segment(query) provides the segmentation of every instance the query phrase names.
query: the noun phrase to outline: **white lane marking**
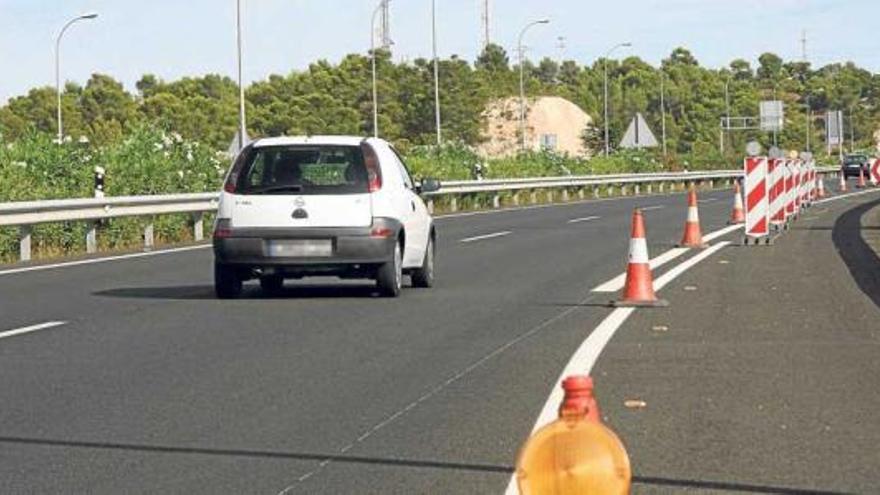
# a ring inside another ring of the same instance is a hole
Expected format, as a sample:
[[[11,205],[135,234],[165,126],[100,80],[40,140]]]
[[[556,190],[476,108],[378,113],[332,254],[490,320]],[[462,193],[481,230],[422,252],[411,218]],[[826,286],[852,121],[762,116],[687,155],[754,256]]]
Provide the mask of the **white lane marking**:
[[[629,317],[634,313],[636,308],[617,308],[593,330],[576,351],[555,382],[532,430],[533,432],[553,421],[558,415],[558,408],[563,396],[561,381],[572,374],[589,375],[602,352],[618,330]],[[699,254],[675,267],[655,282],[655,290],[663,287],[695,265],[731,243],[724,241],[705,250]],[[510,479],[504,495],[515,495],[519,493],[516,483],[515,473]]]
[[[679,257],[688,251],[688,248],[676,248],[669,250],[653,259],[649,263],[652,270],[657,268]],[[593,289],[592,292],[609,293],[616,292],[622,290],[625,284],[626,273],[625,272]],[[731,225],[708,234],[704,236],[704,241],[709,242],[735,231],[744,229],[743,225]]]
[[[708,203],[718,201],[718,198],[710,198],[706,199],[698,200],[698,203]]]
[[[641,207],[639,209],[644,212],[646,211],[650,211],[662,209],[666,208],[666,206],[664,205],[655,205],[651,206]]]
[[[470,243],[485,240],[502,237],[509,235],[513,232],[510,231],[504,231],[483,235],[467,238],[460,241],[462,243]]]
[[[814,204],[822,204],[842,199],[859,196],[873,192],[880,191],[880,188],[873,188],[862,191],[851,193],[835,196],[817,201],[814,202]]]
[[[732,225],[711,233],[704,236],[703,237],[704,242],[710,242],[720,237],[722,237],[732,232],[739,230],[744,230],[744,225],[740,224]]]
[[[730,245],[730,241],[722,241],[704,250],[695,256],[681,263],[668,271],[654,281],[654,286],[655,290],[660,290],[667,285],[684,272],[728,245]]]
[[[648,265],[653,269],[659,267],[677,258],[687,252],[690,248],[674,248],[650,260]],[[626,273],[623,273],[593,289],[592,292],[608,293],[617,292],[623,289],[625,283]]]
[[[356,445],[365,441],[378,431],[392,423],[413,409],[432,398],[453,384],[467,376],[472,372],[503,353],[540,332],[560,320],[579,310],[580,306],[589,302],[593,299],[594,295],[590,295],[577,304],[541,322],[524,333],[517,336],[456,373],[401,409],[400,409],[365,431],[353,442],[346,445],[339,450],[340,455],[350,450]],[[278,495],[285,495],[295,488],[297,483],[301,483],[314,476],[332,462],[332,458],[328,457],[320,462],[313,470],[300,476],[297,481],[280,491]]]
[[[67,324],[67,322],[61,321],[53,321],[12,330],[0,332],[0,339],[16,336],[47,329],[53,328]]]
[[[602,217],[596,216],[589,216],[587,217],[575,218],[567,221],[569,222],[566,223],[573,224],[585,222],[601,219],[600,218]]]
[[[74,261],[43,265],[11,269],[0,271],[0,276],[21,273],[47,270],[77,266],[109,262],[114,261],[131,259],[163,255],[198,250],[212,248],[211,244],[201,245],[167,249],[142,253],[137,253]]]

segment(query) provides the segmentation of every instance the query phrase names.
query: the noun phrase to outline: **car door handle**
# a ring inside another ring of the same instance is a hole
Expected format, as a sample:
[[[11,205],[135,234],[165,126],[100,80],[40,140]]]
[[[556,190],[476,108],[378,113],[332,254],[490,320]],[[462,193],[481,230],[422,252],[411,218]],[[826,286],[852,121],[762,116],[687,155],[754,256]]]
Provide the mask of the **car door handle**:
[[[416,210],[416,206],[414,201],[411,201],[411,207],[413,212],[417,211]]]

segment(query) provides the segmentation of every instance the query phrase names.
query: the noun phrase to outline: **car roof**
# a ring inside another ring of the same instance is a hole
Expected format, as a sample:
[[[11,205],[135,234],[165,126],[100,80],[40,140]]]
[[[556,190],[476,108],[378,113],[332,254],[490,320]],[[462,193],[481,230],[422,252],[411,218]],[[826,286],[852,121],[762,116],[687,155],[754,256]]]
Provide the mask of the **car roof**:
[[[280,137],[275,137],[259,139],[252,144],[255,148],[275,146],[304,145],[325,145],[348,146],[359,146],[366,138],[358,136],[284,136]]]

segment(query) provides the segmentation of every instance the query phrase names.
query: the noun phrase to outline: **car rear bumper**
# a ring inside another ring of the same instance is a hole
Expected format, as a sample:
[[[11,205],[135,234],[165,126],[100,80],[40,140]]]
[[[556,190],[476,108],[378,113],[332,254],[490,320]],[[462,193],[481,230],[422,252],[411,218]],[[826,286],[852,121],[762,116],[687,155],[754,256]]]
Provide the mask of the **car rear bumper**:
[[[247,266],[253,268],[277,268],[292,272],[325,272],[344,271],[350,268],[357,269],[367,265],[380,265],[392,259],[396,238],[396,233],[400,231],[400,223],[390,219],[382,219],[380,223],[394,234],[383,237],[371,235],[376,226],[359,228],[258,228],[232,229],[224,238],[214,238],[213,245],[216,261],[223,264]],[[328,256],[304,257],[287,257],[272,255],[269,246],[271,242],[285,240],[328,240],[333,248]]]

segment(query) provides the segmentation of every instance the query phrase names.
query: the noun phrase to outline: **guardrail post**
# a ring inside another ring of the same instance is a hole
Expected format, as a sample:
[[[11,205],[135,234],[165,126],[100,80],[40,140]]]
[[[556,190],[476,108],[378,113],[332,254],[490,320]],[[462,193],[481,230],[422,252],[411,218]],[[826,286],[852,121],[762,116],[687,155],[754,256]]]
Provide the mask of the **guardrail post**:
[[[640,184],[635,184],[634,189],[634,193],[636,196],[640,195]]]
[[[26,262],[31,260],[32,232],[32,227],[29,225],[24,225],[19,227],[20,241],[20,261]]]
[[[714,189],[714,179],[710,179],[709,182],[709,189]]]
[[[538,200],[537,199],[537,193],[536,191],[532,191],[530,194],[530,203],[533,204],[537,204]]]
[[[97,252],[97,230],[98,222],[93,222],[89,224],[89,228],[86,234],[86,252],[89,254],[93,254]]]
[[[519,198],[519,194],[518,192],[514,192],[512,196],[512,202],[514,206],[519,206],[520,202]]]
[[[458,210],[457,197],[453,195],[450,199],[450,203],[449,207],[451,212],[457,212]]]
[[[665,191],[665,184],[664,182],[660,182],[658,186],[658,189],[660,193],[664,193]]]
[[[500,197],[498,194],[494,194],[496,195],[493,195],[492,202],[493,208],[497,209],[500,208]]]
[[[594,185],[592,188],[592,194],[594,198],[598,199],[600,196],[599,187]]]
[[[433,199],[429,199],[427,202],[427,206],[426,204],[429,213],[432,214],[434,213],[434,203]]]
[[[152,219],[150,219],[149,223],[145,226],[144,231],[144,251],[151,251],[154,246],[154,227]]]
[[[651,183],[646,184],[647,194],[652,194],[653,192],[653,184]]]
[[[580,187],[579,189],[578,187],[578,198],[581,200],[585,199],[585,191],[584,187]]]
[[[627,194],[627,186],[624,184],[622,184],[621,187],[621,191],[620,195],[622,196],[626,196]]]
[[[564,188],[562,191],[561,197],[561,201],[564,202],[568,202],[569,200],[569,194],[568,190]]]
[[[613,184],[609,184],[607,188],[607,197],[612,197],[614,194],[614,186]]]
[[[549,203],[553,203],[554,201],[554,194],[552,189],[548,189],[547,191],[547,195],[546,195],[548,204]]]
[[[193,214],[193,234],[195,242],[200,242],[204,240],[204,214],[200,212]]]

